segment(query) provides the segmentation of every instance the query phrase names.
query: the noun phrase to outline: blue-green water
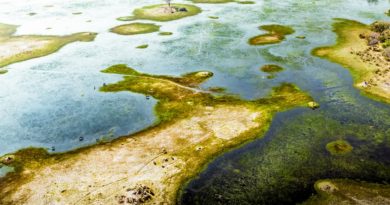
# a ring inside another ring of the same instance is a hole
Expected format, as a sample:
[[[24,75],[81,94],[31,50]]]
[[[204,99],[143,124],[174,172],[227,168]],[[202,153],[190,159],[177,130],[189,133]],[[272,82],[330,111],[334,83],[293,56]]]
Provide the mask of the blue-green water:
[[[312,185],[315,180],[326,177],[345,177],[389,183],[390,175],[389,164],[390,106],[372,100],[360,95],[359,91],[353,88],[350,73],[339,65],[314,57],[310,53],[313,48],[334,43],[336,37],[331,26],[334,18],[346,18],[368,23],[382,19],[390,19],[384,14],[390,7],[390,1],[342,0],[258,0],[252,6],[234,3],[222,4],[197,4],[204,11],[196,16],[170,22],[159,22],[162,31],[173,31],[173,36],[160,36],[156,33],[133,36],[122,36],[110,33],[108,29],[124,23],[114,20],[120,16],[126,16],[135,8],[157,3],[153,0],[138,1],[76,0],[69,2],[57,0],[50,1],[40,0],[23,4],[9,0],[0,0],[0,22],[19,25],[17,34],[63,35],[77,32],[88,31],[99,33],[94,42],[67,45],[55,54],[7,66],[9,73],[0,76],[0,136],[0,155],[31,146],[43,147],[57,151],[65,151],[90,144],[102,138],[110,139],[140,130],[154,123],[153,107],[156,100],[146,100],[143,95],[128,93],[102,93],[97,90],[104,83],[118,82],[122,76],[103,74],[98,71],[115,64],[124,63],[142,72],[155,74],[176,75],[199,70],[210,70],[216,75],[201,87],[224,87],[227,92],[248,99],[255,99],[266,95],[272,88],[283,82],[296,83],[301,89],[310,93],[321,106],[320,110],[297,109],[278,114],[275,118],[270,129],[264,137],[218,158],[184,189],[182,199],[185,204],[246,204],[294,203],[306,199],[312,191]],[[247,44],[249,38],[262,33],[257,27],[265,24],[281,24],[293,27],[297,32],[280,44],[258,47]],[[324,145],[336,139],[347,139],[355,148],[349,155],[336,157],[328,154]],[[271,79],[267,78],[268,74],[258,71],[263,64],[278,64],[286,69]],[[135,49],[140,44],[150,44],[147,49]],[[0,174],[10,170],[2,167]],[[306,39],[296,39],[300,35],[304,35]],[[27,14],[31,12],[38,13],[33,16]],[[83,12],[75,16],[72,12]],[[218,16],[217,20],[207,17]]]
[[[364,1],[300,1],[296,0],[282,1],[271,1],[264,1],[261,8],[253,13],[253,21],[257,21],[259,25],[263,24],[276,23],[291,26],[297,31],[296,35],[305,35],[306,39],[302,40],[289,37],[286,42],[277,45],[244,49],[222,50],[227,51],[208,55],[216,55],[212,59],[221,59],[224,55],[226,59],[221,61],[224,66],[216,68],[231,73],[229,77],[211,80],[208,84],[228,86],[231,91],[240,93],[244,98],[255,98],[264,94],[265,89],[280,82],[292,82],[310,93],[321,105],[320,110],[312,111],[297,109],[278,114],[273,121],[270,129],[264,137],[217,158],[196,178],[189,182],[178,201],[184,204],[293,204],[304,201],[314,192],[313,185],[316,180],[324,178],[347,178],[385,183],[390,182],[390,106],[369,99],[363,96],[354,88],[350,73],[339,65],[311,56],[310,51],[317,46],[333,44],[335,40],[335,34],[331,32],[332,18],[346,18],[368,23],[389,18],[383,14],[390,6],[389,1],[368,2]],[[352,152],[344,156],[333,156],[328,153],[325,147],[328,142],[345,138],[354,148]],[[288,70],[278,74],[275,79],[269,80],[258,74],[259,65],[269,63],[281,65]],[[229,58],[233,51],[241,54],[241,58]],[[230,65],[237,63],[241,65],[233,69]],[[225,11],[235,16],[236,10]],[[216,46],[225,45],[219,41]],[[231,75],[237,78],[231,80]],[[221,25],[228,29],[227,25]],[[248,37],[242,34],[242,38]]]

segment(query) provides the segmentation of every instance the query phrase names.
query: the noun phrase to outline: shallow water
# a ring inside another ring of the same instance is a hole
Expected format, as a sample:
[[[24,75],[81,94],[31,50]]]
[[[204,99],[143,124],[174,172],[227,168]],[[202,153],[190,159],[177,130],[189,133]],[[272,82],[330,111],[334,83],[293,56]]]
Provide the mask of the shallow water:
[[[303,1],[292,0],[288,1],[263,1],[257,20],[259,24],[268,23],[277,23],[290,25],[297,30],[296,35],[306,35],[306,40],[295,39],[290,36],[287,41],[278,45],[257,48],[259,63],[274,63],[284,66],[288,70],[276,75],[276,79],[256,82],[257,75],[241,78],[245,85],[235,89],[245,89],[243,97],[254,98],[262,94],[258,89],[264,90],[276,82],[292,82],[310,93],[322,106],[319,110],[298,109],[277,114],[266,136],[216,159],[195,179],[186,186],[181,199],[182,204],[293,204],[307,199],[313,192],[313,183],[320,178],[349,178],[388,183],[390,179],[390,165],[388,155],[390,151],[390,106],[379,103],[360,95],[359,91],[353,88],[351,76],[347,70],[336,64],[310,56],[310,52],[315,46],[333,44],[336,36],[331,32],[332,18],[346,18],[368,23],[375,20],[388,19],[383,13],[390,5],[389,1],[380,1],[370,4],[365,1]],[[343,156],[331,156],[325,149],[326,143],[338,139],[347,139],[354,147],[353,153]],[[259,68],[253,65],[253,70]]]
[[[69,44],[55,54],[7,66],[9,73],[0,76],[0,138],[0,155],[31,146],[36,146],[63,151],[93,143],[98,139],[110,139],[140,130],[154,123],[153,107],[157,101],[146,100],[144,96],[127,92],[115,93],[102,93],[97,90],[102,84],[119,81],[122,76],[105,74],[98,72],[113,64],[124,63],[140,71],[149,73],[175,75],[198,70],[209,70],[216,74],[201,87],[224,87],[228,92],[246,99],[254,99],[267,95],[271,88],[283,82],[291,82],[308,92],[322,105],[320,110],[298,109],[278,114],[266,136],[239,149],[228,153],[211,163],[205,171],[186,188],[183,201],[197,203],[242,203],[246,200],[255,203],[278,202],[285,197],[289,204],[303,199],[311,192],[312,182],[323,177],[357,177],[378,181],[390,181],[390,170],[386,154],[389,148],[390,126],[390,106],[366,98],[353,88],[351,76],[347,70],[336,64],[311,56],[310,51],[317,46],[334,43],[335,37],[330,27],[333,18],[346,18],[368,23],[380,19],[389,19],[384,14],[390,7],[389,1],[368,2],[364,0],[324,0],[320,1],[294,0],[279,1],[273,0],[256,1],[255,5],[245,5],[233,3],[213,5],[209,4],[198,4],[204,11],[199,15],[171,22],[159,22],[160,30],[173,32],[173,36],[160,36],[156,33],[133,36],[121,36],[109,32],[109,28],[125,23],[114,20],[118,17],[129,15],[134,8],[157,3],[151,0],[141,1],[75,0],[71,2],[42,0],[21,3],[9,0],[0,0],[0,22],[19,25],[17,34],[67,35],[71,33],[87,31],[99,33],[94,42]],[[292,26],[297,31],[280,44],[261,47],[247,45],[247,39],[262,33],[257,26],[274,23]],[[324,148],[326,143],[337,138],[348,138],[356,146],[353,153],[341,158],[329,156]],[[285,67],[285,71],[278,73],[274,79],[267,79],[267,74],[259,71],[259,67],[271,63]],[[248,190],[242,188],[236,180],[242,178],[243,182],[254,181],[258,183],[245,185]],[[364,169],[371,170],[375,169],[382,171],[374,176]],[[135,49],[140,44],[149,44],[148,49]],[[231,200],[218,201],[221,194]],[[256,193],[262,193],[269,198],[258,198]],[[305,35],[306,39],[295,39],[296,35]],[[208,16],[219,16],[217,21]],[[73,15],[74,12],[83,12],[79,15]],[[30,16],[31,11],[37,14]]]

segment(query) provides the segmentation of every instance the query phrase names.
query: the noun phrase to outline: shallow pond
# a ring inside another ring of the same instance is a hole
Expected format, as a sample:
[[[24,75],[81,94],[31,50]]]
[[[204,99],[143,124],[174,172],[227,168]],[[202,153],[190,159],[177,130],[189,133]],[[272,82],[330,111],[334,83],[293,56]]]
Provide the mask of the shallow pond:
[[[153,124],[156,120],[152,110],[156,100],[148,100],[142,95],[127,92],[115,93],[101,93],[97,89],[104,84],[121,80],[121,76],[104,74],[99,71],[113,64],[124,63],[140,71],[155,74],[177,75],[198,70],[209,70],[216,74],[201,87],[223,87],[228,92],[246,99],[255,99],[266,95],[272,88],[283,82],[291,82],[308,92],[322,105],[319,110],[298,109],[278,114],[266,136],[218,158],[208,166],[198,178],[190,182],[184,189],[181,201],[185,204],[227,204],[240,204],[295,203],[308,197],[312,191],[312,185],[315,180],[326,177],[347,177],[390,182],[389,154],[390,120],[390,106],[368,99],[352,87],[352,80],[348,71],[336,64],[314,57],[310,53],[312,49],[320,45],[332,44],[336,38],[331,28],[332,18],[346,18],[368,23],[381,19],[389,19],[384,13],[390,8],[390,1],[342,0],[288,0],[284,1],[266,0],[247,5],[234,3],[222,4],[198,4],[204,10],[201,14],[176,21],[157,23],[162,31],[174,32],[172,36],[160,36],[156,33],[133,36],[122,36],[110,33],[108,29],[124,23],[114,20],[118,17],[129,15],[133,9],[158,2],[150,0],[142,1],[75,0],[71,2],[42,0],[22,4],[9,0],[0,0],[0,22],[19,25],[17,35],[28,34],[62,35],[86,31],[99,33],[95,41],[86,43],[74,43],[66,46],[55,54],[7,66],[9,73],[0,76],[0,138],[0,155],[31,146],[45,147],[53,151],[64,151],[135,132]],[[258,47],[247,44],[249,38],[262,33],[257,27],[264,24],[279,24],[292,26],[297,32],[280,44]],[[342,138],[348,140],[355,149],[349,154],[342,156],[332,156],[326,152],[326,143]],[[265,64],[276,64],[286,68],[271,79],[258,69]],[[149,44],[148,49],[135,49],[142,44]],[[294,38],[301,35],[307,37],[303,39]],[[209,16],[220,17],[213,20]],[[0,174],[8,169],[2,168]]]

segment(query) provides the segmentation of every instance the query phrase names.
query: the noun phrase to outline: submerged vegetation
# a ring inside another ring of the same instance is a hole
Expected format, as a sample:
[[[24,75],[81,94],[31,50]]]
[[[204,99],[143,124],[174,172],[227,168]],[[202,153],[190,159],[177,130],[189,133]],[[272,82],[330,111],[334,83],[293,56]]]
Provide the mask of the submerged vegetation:
[[[256,204],[295,204],[307,200],[313,193],[313,185],[318,179],[335,178],[346,178],[376,182],[390,181],[389,162],[388,153],[390,149],[388,143],[390,130],[388,126],[390,119],[386,118],[385,126],[375,126],[382,118],[375,119],[371,118],[367,119],[368,123],[360,119],[353,122],[347,122],[334,119],[321,111],[315,112],[297,110],[284,113],[275,120],[275,124],[271,127],[265,139],[255,141],[242,149],[229,153],[210,165],[211,169],[204,171],[200,177],[193,180],[184,190],[181,199],[182,204],[241,204],[245,205]],[[329,154],[326,148],[327,143],[341,139],[347,140],[354,150],[348,154],[341,154],[333,155]],[[338,116],[346,117],[351,114],[351,109],[356,109],[353,105],[336,111]],[[378,117],[388,112],[378,113]],[[364,111],[358,114],[366,116]]]
[[[133,35],[149,33],[155,32],[159,31],[160,27],[160,26],[154,24],[146,23],[130,23],[132,24],[128,24],[117,26],[111,29],[110,31],[117,34],[124,35]]]
[[[152,203],[174,203],[181,185],[196,174],[213,158],[225,150],[238,146],[248,141],[262,136],[267,129],[274,113],[297,106],[304,106],[313,99],[293,85],[286,83],[274,88],[268,97],[251,101],[246,101],[230,96],[215,96],[209,91],[201,90],[198,85],[214,75],[207,71],[192,72],[178,77],[152,75],[139,72],[125,65],[116,65],[103,70],[104,73],[120,74],[125,76],[122,81],[100,87],[101,92],[109,92],[130,91],[150,96],[158,100],[155,110],[160,124],[130,136],[120,138],[111,142],[104,143],[61,154],[49,154],[43,149],[29,148],[3,157],[1,162],[5,165],[15,167],[15,172],[9,174],[0,181],[0,203],[5,204],[23,203],[32,204],[38,200],[45,200],[49,201],[58,200],[66,204],[76,202],[82,204],[95,202],[104,203],[112,203],[127,200],[133,200],[140,197],[133,191],[142,188],[139,193],[154,193],[146,199]],[[40,192],[30,192],[31,189],[40,190]]]
[[[33,35],[17,35],[19,36],[12,35],[16,32],[17,26],[4,24],[0,24],[0,68],[14,63],[18,62],[48,55],[57,51],[62,47],[68,44],[73,42],[80,41],[86,42],[91,41],[95,39],[96,33],[91,33],[87,32],[81,33],[77,33],[65,36],[55,36]]]
[[[317,48],[313,50],[313,54],[317,56],[331,60],[342,65],[351,71],[355,82],[354,86],[362,90],[366,94],[375,98],[386,102],[390,102],[390,92],[388,79],[390,79],[390,48],[386,48],[388,43],[390,40],[390,22],[376,22],[369,26],[355,21],[343,19],[336,19],[333,25],[334,31],[338,36],[337,42],[334,46]]]
[[[290,27],[281,25],[275,25],[277,24],[273,25],[266,25],[260,26],[260,29],[263,30],[267,31],[268,33],[260,35],[253,37],[249,40],[249,44],[254,45],[261,45],[274,44],[279,43],[284,40],[286,35],[294,34],[295,30]]]
[[[142,44],[144,45],[140,45],[135,48],[141,49],[145,49],[149,47],[149,45],[147,44]]]
[[[260,68],[261,70],[262,71],[268,73],[275,73],[283,71],[284,69],[280,66],[272,64],[267,64],[269,65],[265,65]]]
[[[265,65],[260,68],[261,71],[271,74],[266,78],[271,79],[273,78],[277,75],[275,74],[284,70],[281,66],[272,64],[267,64],[269,65]]]

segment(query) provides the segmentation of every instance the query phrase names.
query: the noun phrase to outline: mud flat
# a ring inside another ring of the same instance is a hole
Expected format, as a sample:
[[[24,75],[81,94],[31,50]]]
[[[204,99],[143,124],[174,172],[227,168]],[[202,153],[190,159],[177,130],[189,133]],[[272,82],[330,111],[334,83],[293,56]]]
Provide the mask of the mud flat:
[[[363,182],[358,182],[350,180],[340,179],[335,180],[320,180],[316,182],[315,187],[317,194],[304,203],[302,205],[325,205],[338,204],[342,205],[359,204],[371,204],[384,205],[390,203],[390,185],[385,185]]]
[[[390,103],[390,51],[385,44],[388,39],[384,39],[384,43],[376,42],[374,41],[376,37],[380,38],[382,34],[374,31],[367,25],[355,21],[343,19],[336,19],[333,25],[334,31],[338,36],[336,45],[323,47],[314,49],[312,53],[316,56],[321,57],[340,64],[352,72],[354,82],[354,86],[362,91],[369,96],[385,102]],[[389,28],[385,29],[390,32]],[[385,38],[390,38],[389,35]],[[381,32],[385,33],[386,31]]]
[[[150,96],[158,100],[155,111],[160,120],[155,126],[130,136],[125,136],[116,140],[61,154],[49,155],[46,150],[33,148],[26,149],[4,156],[0,159],[3,164],[14,167],[15,171],[0,180],[0,204],[45,204],[49,203],[64,204],[119,204],[127,202],[131,204],[174,204],[180,187],[188,180],[200,172],[207,163],[219,154],[227,150],[259,137],[267,130],[274,114],[278,112],[298,106],[304,106],[313,99],[292,84],[284,84],[273,89],[269,97],[251,101],[246,101],[230,96],[215,96],[209,91],[202,90],[197,86],[212,76],[212,72],[204,71],[189,73],[178,77],[166,76],[159,76],[141,73],[124,65],[116,65],[102,71],[106,73],[124,75],[123,81],[101,87],[101,91],[108,92],[130,91]]]
[[[0,68],[8,65],[14,63],[18,62],[48,55],[57,51],[62,47],[68,44],[73,42],[80,41],[86,42],[94,40],[96,33],[85,32],[81,33],[76,33],[71,35],[63,36],[54,36],[32,35],[26,35],[14,36],[13,34],[16,32],[17,26],[4,24],[0,24]]]

